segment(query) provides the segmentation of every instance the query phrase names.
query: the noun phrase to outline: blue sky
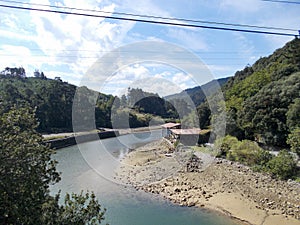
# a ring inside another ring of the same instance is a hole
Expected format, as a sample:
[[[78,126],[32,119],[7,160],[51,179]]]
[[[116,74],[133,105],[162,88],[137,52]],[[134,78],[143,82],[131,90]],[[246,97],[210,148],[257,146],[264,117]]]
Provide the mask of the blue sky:
[[[177,45],[195,54],[205,64],[212,75],[207,79],[232,76],[235,71],[243,69],[246,65],[251,64],[261,57],[266,56],[294,38],[289,37],[213,30],[149,24],[135,22],[48,13],[17,10],[0,7],[0,68],[24,66],[28,76],[32,76],[35,69],[43,71],[48,78],[60,77],[65,81],[78,85],[82,84],[81,80],[94,63],[106,54],[128,44],[144,41],[154,41],[165,42]],[[88,9],[104,10],[110,12],[121,12],[157,16],[204,20],[209,21],[289,28],[294,29],[300,29],[300,5],[274,3],[257,0],[200,0],[194,1],[172,0],[116,0],[112,1],[102,0],[61,0],[57,1],[49,0],[32,0],[23,2]],[[158,63],[138,62],[131,65],[125,66],[117,70],[103,82],[92,87],[102,92],[114,94],[121,94],[126,91],[128,87],[140,87],[146,90],[164,95],[171,94],[187,88],[202,84],[193,79],[194,74],[188,74],[178,68]],[[1,5],[10,3],[0,1]],[[186,60],[182,57],[177,60]],[[165,85],[168,81],[171,85]]]

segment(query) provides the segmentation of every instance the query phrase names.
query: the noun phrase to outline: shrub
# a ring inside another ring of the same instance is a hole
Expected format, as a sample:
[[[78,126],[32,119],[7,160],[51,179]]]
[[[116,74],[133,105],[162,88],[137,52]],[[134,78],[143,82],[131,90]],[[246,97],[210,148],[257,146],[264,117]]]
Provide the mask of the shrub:
[[[300,158],[300,128],[297,128],[295,129],[290,133],[288,137],[287,144],[289,144],[291,147],[291,151],[295,152]]]
[[[230,149],[231,149],[233,145],[237,144],[239,142],[237,138],[229,135],[225,136],[227,137],[217,139],[215,143],[215,148],[218,152],[218,157],[227,156],[229,153],[230,155]]]
[[[249,140],[244,140],[242,141],[237,143],[232,146],[232,152],[230,157],[231,157],[235,160],[250,166],[259,165],[263,165],[267,163],[271,158],[272,157],[269,152],[266,151],[259,147],[257,143]]]
[[[270,160],[267,165],[268,171],[273,175],[279,178],[283,179],[287,179],[291,178],[295,175],[297,167],[296,161],[295,160],[292,154],[286,150],[283,150],[279,152],[278,156],[275,157]]]

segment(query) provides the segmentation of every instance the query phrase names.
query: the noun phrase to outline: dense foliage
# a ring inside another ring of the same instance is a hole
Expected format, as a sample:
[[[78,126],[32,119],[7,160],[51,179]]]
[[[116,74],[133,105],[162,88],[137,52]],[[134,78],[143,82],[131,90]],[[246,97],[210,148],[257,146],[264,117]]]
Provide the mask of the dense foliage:
[[[299,107],[300,89],[300,73],[296,73],[300,70],[300,39],[294,39],[268,57],[261,58],[252,67],[247,67],[242,71],[237,72],[235,76],[229,80],[224,89],[226,100],[226,107],[228,112],[233,111],[236,113],[230,115],[230,119],[238,125],[236,129],[232,129],[228,133],[234,135],[237,129],[241,129],[243,132],[239,138],[245,137],[249,139],[255,139],[260,142],[270,145],[285,146],[288,134],[299,122],[299,113],[295,113]]]
[[[219,152],[218,156],[222,157],[226,157],[228,159],[233,161],[237,161],[247,165],[252,166],[263,165],[269,161],[272,157],[269,152],[259,147],[258,144],[252,141],[248,140],[239,141],[237,138],[229,135],[228,135],[223,138],[218,139],[216,142],[215,147],[218,151]]]
[[[267,144],[284,146],[289,132],[290,132],[289,124],[295,124],[299,123],[297,116],[289,115],[289,122],[287,122],[287,116],[290,108],[290,112],[293,111],[294,100],[300,97],[300,73],[295,73],[278,81],[274,81],[265,86],[252,97],[247,99],[244,103],[242,108],[238,113],[238,122],[241,128],[245,131],[248,138],[252,138],[254,137],[259,141]]]
[[[283,150],[279,152],[279,154],[275,157],[274,157],[267,163],[266,168],[272,175],[282,179],[288,179],[293,177],[296,173],[297,168],[297,164],[292,154],[286,150]]]
[[[96,224],[103,220],[104,211],[101,211],[101,207],[94,195],[88,193],[66,195],[65,201],[65,205],[59,205],[59,194],[54,197],[49,194],[49,185],[56,183],[60,180],[60,176],[56,169],[56,162],[50,157],[54,152],[42,143],[43,139],[41,135],[36,132],[37,123],[30,107],[26,106],[16,106],[9,108],[3,106],[2,102],[0,102],[0,175],[0,224],[84,224],[88,223],[92,224]]]
[[[131,128],[140,127],[159,124],[163,120],[159,120],[158,118],[166,120],[176,120],[178,117],[177,109],[174,105],[167,101],[162,98],[157,94],[146,92],[139,88],[128,88],[128,91],[126,95],[121,96],[121,98],[115,97],[111,112],[111,120],[113,128]]]
[[[0,94],[4,103],[8,106],[10,106],[14,104],[19,105],[27,102],[32,108],[36,108],[36,115],[39,122],[38,131],[43,132],[51,132],[72,131],[72,110],[73,100],[77,87],[66,82],[61,81],[61,79],[51,79],[32,77],[24,77],[1,74],[0,77]],[[100,127],[110,127],[110,109],[114,98],[113,96],[101,94],[90,90],[85,87],[79,87],[82,89],[86,89],[86,97],[97,95],[97,99],[96,106],[94,103],[95,111],[96,125]]]
[[[298,155],[300,158],[300,127],[299,127],[297,128],[296,128],[289,134],[287,142],[290,146],[291,147],[291,151],[292,151]]]
[[[132,109],[134,109],[141,113],[145,113],[154,115],[159,116],[165,118],[178,117],[178,115],[175,110],[174,105],[162,98],[157,94],[146,92],[139,88],[129,88],[128,91],[127,95],[125,99],[127,99],[127,106]],[[124,101],[124,97],[123,96],[123,101]]]
[[[251,66],[247,66],[244,70],[236,72],[235,76],[229,79],[223,88],[225,98],[225,102],[219,102],[216,112],[226,109],[226,132],[227,136],[216,140],[215,147],[219,152],[219,157],[224,157],[233,161],[237,161],[252,167],[254,170],[267,172],[278,178],[285,179],[297,177],[297,161],[294,155],[286,150],[280,151],[276,157],[260,147],[257,143],[266,146],[277,146],[281,148],[288,148],[299,156],[300,152],[300,116],[299,112],[300,108],[300,39],[295,39],[276,51],[272,55],[260,59]],[[209,126],[205,121],[214,119],[214,115],[210,114],[208,102],[204,102],[198,108],[198,112],[202,125]],[[214,101],[213,95],[209,101]]]
[[[282,48],[277,50],[270,56],[261,58],[251,66],[247,66],[244,70],[236,72],[235,76],[230,78],[223,88],[225,99],[225,104],[219,103],[220,108],[226,106],[226,134],[234,136],[241,140],[247,138],[267,145],[287,147],[287,139],[290,132],[300,126],[300,116],[299,118],[300,101],[300,39],[295,39],[288,43]],[[210,121],[213,117],[210,113],[208,103],[204,101],[198,108],[199,117],[201,126],[207,126],[207,117]]]
[[[281,150],[277,156],[272,155],[268,151],[263,149],[255,142],[248,140],[244,140],[240,141],[235,137],[228,135],[223,138],[217,139],[215,143],[215,148],[218,152],[218,157],[222,157],[232,161],[236,161],[242,163],[251,167],[257,171],[261,171],[269,173],[275,177],[283,179],[287,179],[292,178],[296,175],[297,169],[297,163],[293,155],[286,150]]]
[[[173,105],[156,94],[146,92],[138,88],[129,88],[127,95],[120,98],[111,95],[107,95],[91,90],[84,86],[80,87],[64,82],[58,77],[55,79],[47,79],[43,73],[35,72],[36,76],[27,78],[25,75],[17,75],[14,71],[23,71],[23,68],[8,68],[1,72],[0,79],[0,91],[4,104],[8,107],[14,104],[19,105],[27,103],[33,108],[36,108],[36,115],[39,122],[37,129],[40,132],[57,132],[72,131],[72,119],[77,119],[81,120],[83,125],[85,119],[91,119],[80,116],[80,118],[72,118],[72,110],[75,93],[77,93],[77,103],[85,105],[87,107],[80,107],[83,111],[78,115],[85,115],[84,111],[93,110],[95,117],[95,123],[96,127],[112,127],[111,119],[117,119],[126,118],[123,113],[127,113],[130,108],[129,119],[130,127],[148,126],[154,115],[169,119],[174,119],[178,118],[178,114]],[[186,110],[187,106],[179,102],[176,106],[181,110]],[[124,126],[121,124],[128,123],[128,117],[126,121],[117,122],[120,126],[114,128],[119,128],[128,127],[128,125]],[[142,113],[148,116],[143,117],[136,115]]]

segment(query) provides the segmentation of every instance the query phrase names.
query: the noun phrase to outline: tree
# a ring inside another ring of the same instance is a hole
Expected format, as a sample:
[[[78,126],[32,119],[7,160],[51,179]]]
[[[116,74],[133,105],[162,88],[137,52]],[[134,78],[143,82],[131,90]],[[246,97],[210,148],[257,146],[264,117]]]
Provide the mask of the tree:
[[[40,74],[42,79],[45,79],[46,77],[44,73],[45,72],[41,72],[41,74]]]
[[[101,206],[95,198],[94,194],[82,194],[78,195],[74,194],[65,196],[65,205],[59,205],[59,193],[54,197],[49,194],[49,185],[55,184],[60,180],[60,176],[56,169],[56,162],[51,158],[53,151],[48,146],[44,145],[42,136],[36,132],[37,124],[33,111],[28,106],[18,107],[14,106],[9,109],[4,108],[0,100],[0,178],[0,224],[84,224],[88,223],[93,224],[100,223],[103,218],[104,211],[101,211]],[[76,215],[76,221],[72,220],[74,215]]]
[[[291,151],[292,151],[298,155],[300,158],[300,129],[299,127],[295,129],[289,134],[287,141],[287,145],[288,143],[291,147]]]
[[[6,67],[5,70],[2,71],[1,74],[6,75],[17,77],[24,78],[26,77],[26,73],[24,68],[22,67],[17,68],[17,67],[14,68]]]
[[[291,130],[292,130],[296,128],[296,127],[300,127],[300,98],[296,98],[294,101],[294,103],[289,105],[288,110],[286,114],[287,118],[287,125],[290,131]]]
[[[65,197],[63,206],[58,207],[59,195],[54,198],[52,198],[49,202],[45,204],[43,208],[44,212],[43,219],[44,224],[53,225],[51,224],[68,225],[91,224],[99,224],[104,218],[105,208],[101,213],[101,208],[94,194],[89,192],[85,193],[82,192],[79,194],[72,193],[71,195],[67,193]]]
[[[244,139],[244,133],[242,129],[238,126],[237,119],[237,110],[235,108],[231,108],[227,111],[226,116],[226,134],[229,135],[234,136],[241,140],[242,139]]]
[[[294,114],[297,104],[293,102],[293,100],[299,98],[299,90],[300,74],[299,72],[273,82],[265,86],[254,96],[245,101],[242,108],[238,113],[238,119],[240,127],[244,129],[247,137],[253,139],[251,135],[258,137],[262,143],[270,145],[285,146],[287,137],[290,130],[287,123],[289,121],[293,121],[293,125],[297,123],[297,117],[292,116]],[[291,118],[288,121],[287,118]]]
[[[293,156],[286,150],[281,150],[278,155],[270,160],[267,165],[269,172],[275,176],[280,178],[283,179],[287,179],[292,178],[295,174],[297,166],[296,161],[295,161]]]
[[[39,78],[41,77],[41,74],[37,68],[34,72],[34,77]]]
[[[205,128],[209,126],[210,124],[211,111],[210,110],[207,102],[205,102],[201,104],[197,107],[197,109],[199,120],[199,124],[200,128]]]
[[[218,155],[219,156],[227,156],[229,153],[232,147],[233,146],[237,144],[239,142],[237,138],[229,135],[226,136],[222,138],[218,138],[215,143],[215,149],[219,152]]]
[[[232,151],[231,153],[234,160],[250,166],[258,166],[256,165],[262,166],[269,161],[272,157],[269,152],[266,151],[259,147],[257,143],[249,140],[242,140],[232,146]]]

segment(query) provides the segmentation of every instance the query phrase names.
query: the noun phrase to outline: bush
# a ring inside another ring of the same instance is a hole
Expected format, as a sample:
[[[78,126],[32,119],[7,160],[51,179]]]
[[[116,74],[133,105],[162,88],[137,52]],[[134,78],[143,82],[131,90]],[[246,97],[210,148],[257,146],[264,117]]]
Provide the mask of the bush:
[[[233,146],[232,147],[232,152],[230,157],[233,158],[234,161],[238,161],[245,164],[250,166],[259,165],[263,165],[268,162],[271,158],[271,157],[270,153],[266,151],[259,147],[257,143],[249,140],[244,140],[242,141],[237,143]]]
[[[218,153],[217,157],[228,156],[226,155],[230,154],[230,150],[232,147],[233,146],[239,142],[237,138],[229,135],[225,136],[227,137],[217,139],[215,143],[215,148],[218,152]]]
[[[272,155],[267,151],[259,147],[257,143],[252,141],[248,140],[239,141],[236,137],[230,136],[229,135],[225,137],[217,140],[215,144],[215,148],[218,152],[217,156],[221,157],[225,157],[229,160],[233,161],[237,161],[250,166],[255,166],[261,168],[262,168],[272,159]]]
[[[297,128],[295,129],[290,133],[288,137],[287,144],[289,144],[291,147],[291,151],[295,152],[300,158],[300,128]]]
[[[284,179],[288,179],[293,177],[296,173],[297,165],[295,160],[292,154],[286,150],[283,150],[279,152],[278,156],[275,157],[268,162],[267,167],[269,172],[273,175],[279,178]]]

